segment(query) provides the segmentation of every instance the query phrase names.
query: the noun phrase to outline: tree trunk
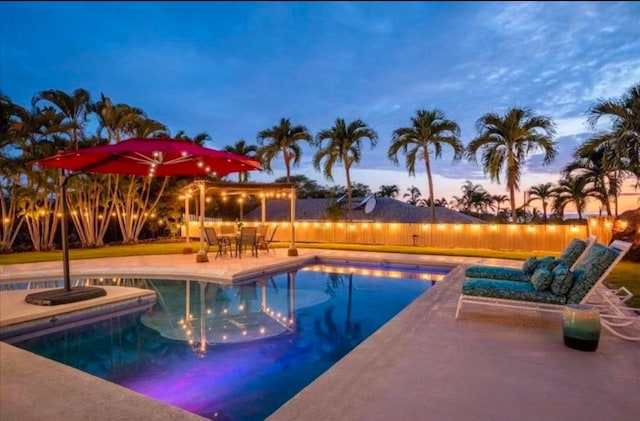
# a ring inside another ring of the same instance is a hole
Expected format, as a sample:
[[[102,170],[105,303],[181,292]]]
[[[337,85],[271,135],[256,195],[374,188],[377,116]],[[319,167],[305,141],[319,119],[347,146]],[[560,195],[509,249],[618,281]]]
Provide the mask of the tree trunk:
[[[433,188],[432,174],[431,173],[429,155],[425,148],[424,158],[427,175],[430,206],[431,214],[431,223],[435,223],[436,219],[435,212],[435,206]]]
[[[511,207],[512,219],[512,223],[517,223],[517,216],[515,202],[515,190],[513,186],[509,186],[510,194]]]
[[[352,192],[349,168],[350,170],[350,165],[345,162],[346,178],[347,188],[348,210],[348,221],[352,221],[353,216],[352,201]]]

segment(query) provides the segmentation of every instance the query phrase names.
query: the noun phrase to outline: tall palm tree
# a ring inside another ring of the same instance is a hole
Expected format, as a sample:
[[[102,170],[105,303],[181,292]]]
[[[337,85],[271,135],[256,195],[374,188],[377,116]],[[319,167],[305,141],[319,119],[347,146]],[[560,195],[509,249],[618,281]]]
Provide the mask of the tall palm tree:
[[[460,129],[456,122],[446,119],[442,111],[436,109],[432,110],[418,110],[415,116],[411,118],[412,126],[397,128],[393,133],[393,138],[388,150],[388,158],[397,165],[399,152],[405,155],[406,165],[409,175],[415,175],[416,160],[424,160],[427,176],[432,222],[435,222],[435,206],[431,165],[431,151],[436,159],[441,157],[443,145],[447,145],[454,149],[454,160],[462,159],[464,148],[460,140]]]
[[[471,162],[477,163],[477,151],[482,150],[482,162],[484,173],[489,175],[491,180],[500,183],[501,173],[505,172],[506,185],[510,195],[511,212],[513,222],[517,221],[515,198],[515,190],[519,191],[520,180],[522,169],[528,155],[540,149],[544,152],[543,166],[553,162],[557,154],[555,143],[552,138],[555,133],[555,125],[548,117],[535,115],[530,109],[511,108],[502,116],[495,113],[487,113],[479,119],[476,124],[478,136],[469,143],[466,152],[467,159]]]
[[[551,183],[544,183],[532,186],[528,191],[529,199],[528,201],[529,203],[535,200],[541,200],[543,209],[543,220],[545,225],[547,222],[547,214],[548,200],[552,198],[556,195],[555,186]]]
[[[372,149],[376,146],[378,138],[377,133],[364,122],[358,118],[347,125],[344,119],[338,118],[335,121],[334,126],[329,129],[322,130],[316,135],[315,144],[317,150],[313,158],[314,167],[319,171],[323,160],[322,171],[324,175],[328,180],[333,181],[332,171],[334,164],[341,163],[345,166],[348,206],[348,219],[352,220],[353,213],[352,204],[352,188],[350,174],[350,170],[353,165],[360,162],[363,139],[368,139]]]
[[[289,183],[291,174],[291,166],[298,166],[301,160],[302,152],[299,142],[303,140],[312,143],[313,138],[306,127],[301,125],[293,125],[288,118],[282,118],[277,126],[259,132],[257,138],[259,147],[257,151],[257,156],[266,172],[272,173],[272,162],[277,156],[281,154],[285,164],[286,172],[286,182]]]
[[[255,158],[257,153],[258,149],[256,145],[248,145],[244,139],[240,139],[233,145],[228,145],[224,147],[224,151],[232,153],[237,155],[244,156],[250,158]],[[238,182],[247,182],[249,178],[248,172],[238,172]]]
[[[378,192],[376,194],[380,197],[386,197],[395,198],[399,193],[399,187],[396,185],[381,185],[379,188]]]

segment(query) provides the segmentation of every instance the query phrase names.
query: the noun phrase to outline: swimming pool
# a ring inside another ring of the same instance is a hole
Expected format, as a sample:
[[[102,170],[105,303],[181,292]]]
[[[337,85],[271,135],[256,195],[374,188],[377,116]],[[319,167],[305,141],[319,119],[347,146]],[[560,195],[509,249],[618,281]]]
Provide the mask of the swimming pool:
[[[92,324],[23,341],[14,345],[63,363],[156,399],[211,419],[236,420],[264,419],[272,413],[393,317],[451,269],[445,268],[348,265],[338,262],[326,262],[234,286],[203,282],[140,279],[137,284],[158,291],[158,302],[146,312],[126,315]]]

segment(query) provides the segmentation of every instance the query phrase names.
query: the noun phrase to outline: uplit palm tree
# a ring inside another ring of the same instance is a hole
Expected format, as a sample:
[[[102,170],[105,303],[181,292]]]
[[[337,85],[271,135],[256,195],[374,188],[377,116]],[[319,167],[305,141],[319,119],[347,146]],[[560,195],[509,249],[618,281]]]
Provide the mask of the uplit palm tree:
[[[556,195],[555,186],[551,183],[543,183],[536,185],[532,186],[528,191],[529,197],[529,203],[535,200],[539,200],[542,201],[543,213],[543,221],[545,225],[547,222],[547,213],[548,201]]]
[[[256,158],[257,152],[258,149],[256,145],[248,145],[244,139],[239,139],[233,146],[229,145],[224,147],[224,151],[232,153],[237,155],[244,156],[250,158]],[[248,172],[238,172],[238,182],[247,182],[249,178]]]
[[[456,122],[446,119],[442,111],[435,109],[430,111],[424,110],[418,110],[415,116],[411,118],[412,126],[395,129],[388,153],[389,159],[396,164],[398,163],[398,153],[405,155],[407,168],[409,175],[415,175],[415,166],[417,160],[424,160],[427,176],[432,222],[435,222],[435,205],[431,163],[431,152],[435,158],[441,158],[443,145],[449,145],[454,151],[454,160],[462,159],[464,148],[459,138],[460,134],[460,129]]]
[[[467,159],[472,162],[477,162],[477,152],[482,150],[482,162],[484,173],[489,175],[491,180],[500,183],[502,173],[505,171],[506,185],[510,195],[511,212],[513,221],[517,220],[515,201],[515,191],[519,191],[520,179],[523,166],[527,157],[539,149],[544,151],[543,165],[550,164],[556,157],[557,151],[552,137],[555,133],[555,125],[549,118],[535,115],[528,109],[511,108],[503,116],[493,113],[489,113],[481,117],[476,124],[479,135],[468,144],[466,153]]]
[[[380,197],[386,197],[395,198],[399,193],[399,187],[396,185],[381,185],[379,188],[378,192],[376,194]]]
[[[17,115],[28,113],[23,108],[11,101],[9,97],[0,94],[0,219],[0,253],[10,252],[24,222],[24,217],[18,214],[18,208],[21,189],[20,174],[24,174],[21,156],[15,156],[11,149],[20,142],[20,137],[15,132],[13,125]]]
[[[314,156],[313,161],[314,166],[318,172],[321,168],[324,175],[328,180],[333,181],[332,171],[335,163],[342,163],[345,169],[348,205],[348,219],[352,220],[353,211],[352,200],[352,187],[350,175],[350,171],[353,165],[360,162],[363,139],[369,139],[372,150],[377,143],[378,137],[377,133],[361,120],[357,119],[347,125],[343,119],[337,118],[333,127],[329,129],[322,130],[316,135],[315,144],[317,151]]]
[[[298,143],[303,140],[310,142],[314,139],[306,127],[301,125],[293,126],[288,118],[282,118],[277,126],[259,132],[257,138],[259,147],[257,151],[257,156],[266,172],[272,173],[272,162],[278,155],[282,155],[286,170],[286,182],[289,183],[291,175],[291,167],[299,165],[303,151]]]

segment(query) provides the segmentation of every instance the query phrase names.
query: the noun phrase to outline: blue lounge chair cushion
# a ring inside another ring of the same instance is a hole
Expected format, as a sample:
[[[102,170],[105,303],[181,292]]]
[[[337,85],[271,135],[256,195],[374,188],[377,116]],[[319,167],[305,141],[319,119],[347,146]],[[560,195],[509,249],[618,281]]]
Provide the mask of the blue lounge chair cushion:
[[[548,290],[553,280],[552,272],[545,267],[537,268],[531,277],[531,283],[536,291],[543,291]]]
[[[514,268],[507,268],[491,266],[475,265],[467,268],[465,272],[465,277],[470,278],[474,278],[497,279],[515,281],[522,281],[527,282],[530,280],[531,274],[525,274],[522,270]]]
[[[566,296],[571,287],[573,283],[573,273],[569,269],[566,263],[562,262],[555,267],[552,272],[552,282],[550,288],[553,293],[557,295]]]
[[[572,304],[579,304],[585,296],[617,257],[618,253],[617,251],[600,244],[594,244],[585,257],[574,270],[574,281],[567,295],[567,303]]]
[[[550,304],[566,304],[566,298],[554,294],[550,291],[536,291],[532,283],[528,282],[524,282],[499,280],[470,278],[464,281],[462,288],[462,293],[468,295],[507,299],[523,301],[529,301]]]
[[[559,259],[565,262],[570,269],[587,247],[587,243],[585,241],[578,239],[573,239],[571,243],[567,247],[560,256]]]

